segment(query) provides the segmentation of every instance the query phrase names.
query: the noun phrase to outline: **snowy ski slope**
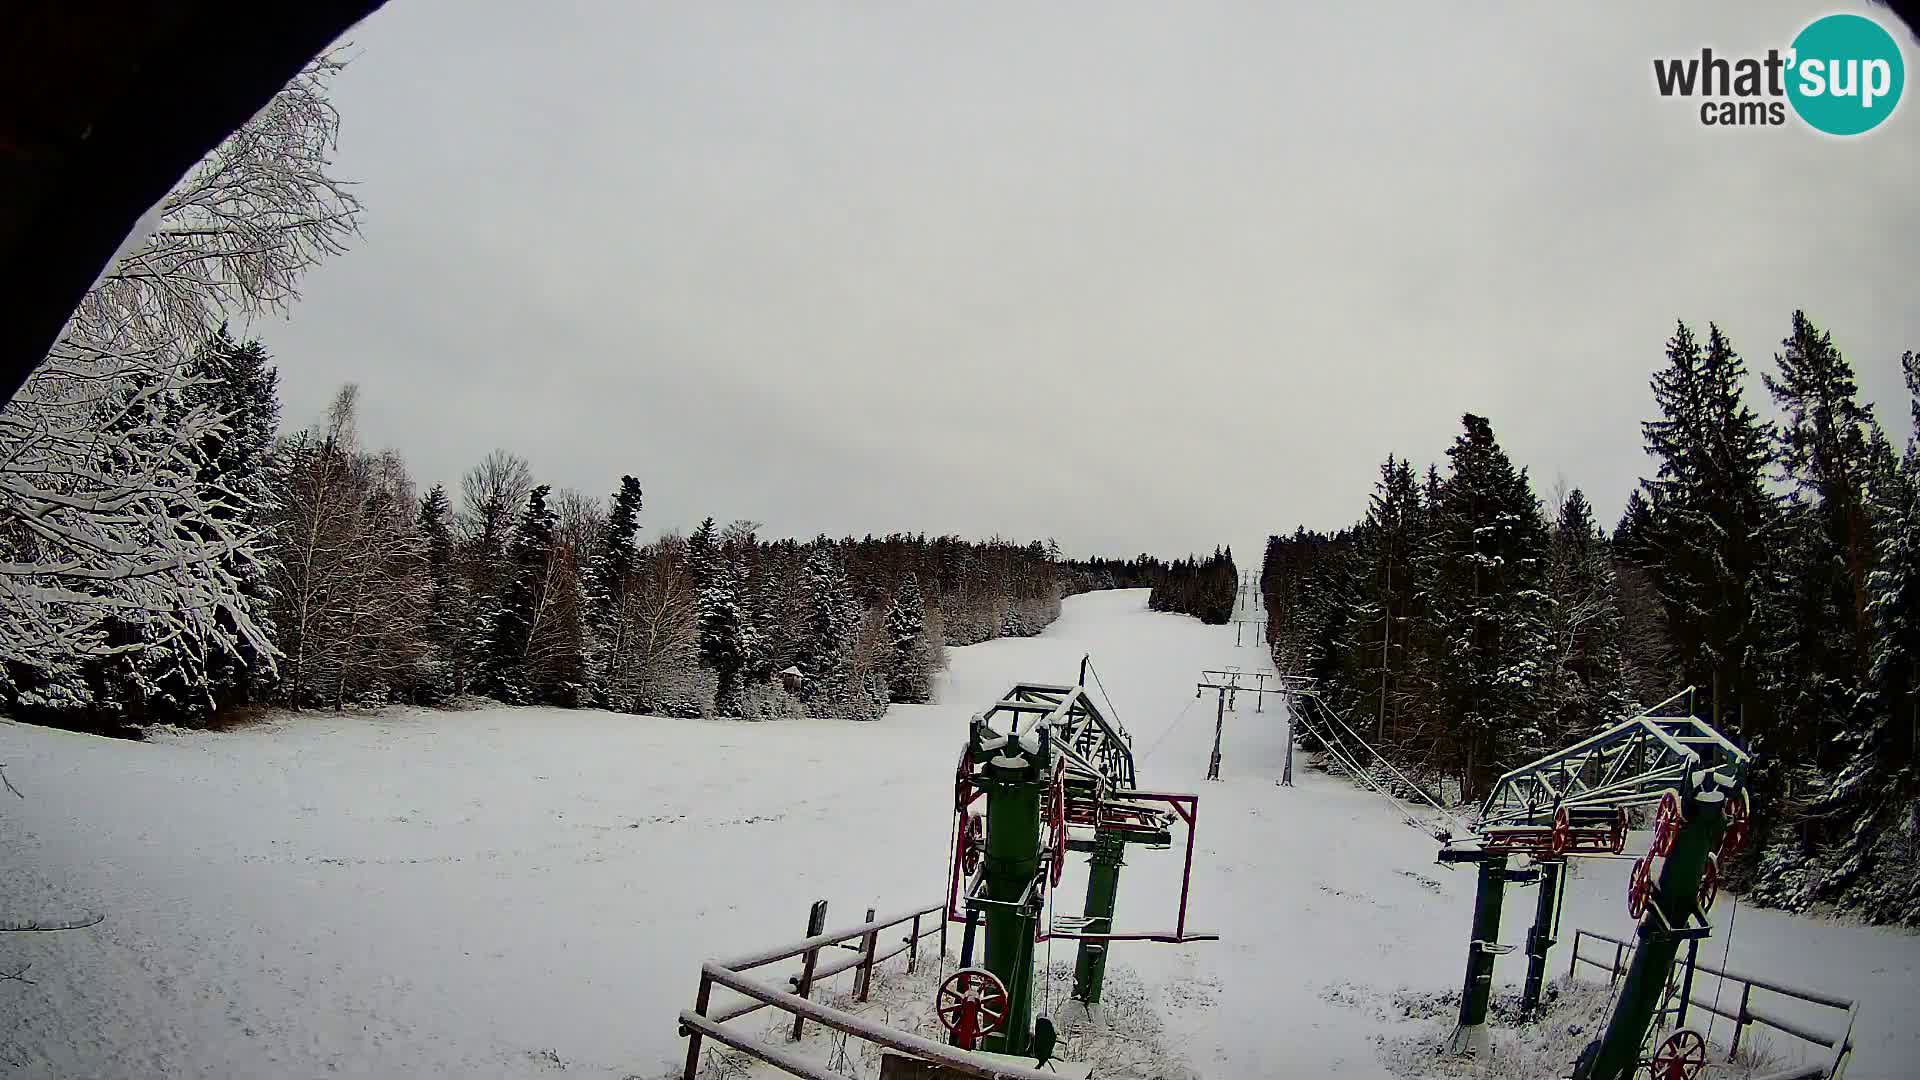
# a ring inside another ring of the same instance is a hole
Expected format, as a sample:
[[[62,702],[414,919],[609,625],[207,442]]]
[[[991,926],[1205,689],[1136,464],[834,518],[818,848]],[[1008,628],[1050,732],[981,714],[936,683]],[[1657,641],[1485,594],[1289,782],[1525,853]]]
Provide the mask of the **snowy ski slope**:
[[[1384,1077],[1373,1040],[1396,1029],[1378,1010],[1394,992],[1445,993],[1460,979],[1473,879],[1434,865],[1435,845],[1374,796],[1296,763],[1297,787],[1279,788],[1283,718],[1246,700],[1226,719],[1224,781],[1205,783],[1214,699],[1193,697],[1200,668],[1260,663],[1260,649],[1233,647],[1233,631],[1145,610],[1143,591],[1076,596],[1045,636],[955,649],[935,706],[896,707],[883,722],[716,723],[533,709],[293,717],[241,732],[164,734],[143,745],[0,723],[0,762],[27,797],[0,802],[0,920],[105,913],[101,926],[62,934],[0,935],[0,972],[28,963],[32,985],[0,981],[0,1073],[30,1077],[279,1076],[656,1077],[682,1053],[673,1018],[691,997],[700,960],[800,936],[809,900],[828,897],[834,925],[852,924],[868,905],[895,910],[941,895],[953,769],[967,716],[1017,680],[1070,681],[1086,651],[1134,738],[1143,786],[1202,793],[1191,925],[1221,933],[1219,943],[1117,945],[1115,955],[1158,992],[1175,1043],[1206,1077]],[[1913,992],[1920,983],[1920,937],[1740,909],[1732,966],[1866,999],[1853,1079],[1888,1080],[1920,1074]],[[1129,854],[1116,924],[1127,929],[1171,924],[1179,857],[1175,852]],[[1623,863],[1583,867],[1567,900],[1565,925],[1624,934]],[[1521,940],[1533,897],[1513,892],[1503,939]],[[1518,954],[1502,960],[1501,981],[1517,983],[1525,964]],[[1060,894],[1063,912],[1084,890],[1072,871]]]

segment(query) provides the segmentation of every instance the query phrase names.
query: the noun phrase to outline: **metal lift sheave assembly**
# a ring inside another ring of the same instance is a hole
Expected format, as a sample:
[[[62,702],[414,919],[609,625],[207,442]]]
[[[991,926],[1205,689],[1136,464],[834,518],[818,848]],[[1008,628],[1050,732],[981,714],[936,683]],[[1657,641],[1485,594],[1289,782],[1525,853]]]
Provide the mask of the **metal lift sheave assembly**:
[[[1618,857],[1624,852],[1631,807],[1656,806],[1652,847],[1634,863],[1626,907],[1637,923],[1637,944],[1602,1037],[1587,1046],[1575,1067],[1574,1080],[1624,1080],[1646,1069],[1658,1080],[1694,1080],[1706,1062],[1706,1041],[1690,1029],[1677,1031],[1649,1056],[1643,1050],[1682,942],[1694,948],[1713,931],[1708,917],[1718,890],[1719,863],[1743,847],[1748,834],[1745,777],[1750,757],[1707,724],[1691,716],[1691,688],[1656,707],[1500,777],[1483,804],[1475,833],[1445,842],[1441,862],[1476,864],[1480,873],[1459,1020],[1451,1045],[1454,1053],[1480,1054],[1488,1048],[1486,1022],[1495,960],[1504,888],[1512,881],[1539,885],[1536,920],[1527,937],[1528,972],[1523,993],[1523,1012],[1536,1011],[1567,858]],[[1532,866],[1511,869],[1508,861],[1517,854],[1531,857]]]
[[[1198,796],[1138,789],[1130,740],[1103,713],[1085,687],[1090,664],[1084,658],[1076,685],[1019,683],[972,720],[955,779],[954,857],[948,884],[947,918],[964,923],[960,970],[942,984],[938,1010],[954,1045],[1045,1058],[1055,1033],[1045,1020],[1036,1035],[1033,1013],[1037,947],[1053,939],[1077,941],[1072,998],[1092,1006],[1100,1001],[1109,947],[1121,941],[1183,942],[1218,939],[1218,935],[1190,930],[1186,924]],[[1171,929],[1115,930],[1113,924],[1120,874],[1128,845],[1162,850],[1173,845],[1175,825],[1185,825],[1185,854],[1178,911]],[[1090,855],[1087,892],[1080,917],[1053,915],[1048,893],[1060,884],[1069,851]]]
[[[815,904],[805,940],[703,965],[693,1008],[680,1013],[681,1033],[689,1039],[684,1078],[698,1076],[703,1040],[714,1040],[797,1076],[826,1080],[838,1075],[791,1047],[771,1044],[728,1028],[726,1024],[768,1005],[794,1014],[791,1043],[809,1020],[894,1052],[882,1055],[882,1078],[993,1078],[997,1080],[1048,1080],[1089,1074],[1086,1066],[1052,1060],[1058,1035],[1049,1017],[1034,1018],[1037,962],[1042,948],[1055,938],[1079,943],[1071,996],[1091,1009],[1101,1001],[1109,947],[1120,941],[1188,942],[1218,938],[1186,927],[1198,802],[1195,794],[1139,790],[1129,736],[1113,724],[1085,689],[1092,667],[1084,657],[1075,685],[1018,683],[971,720],[955,777],[946,895],[937,903],[866,923],[834,934],[824,931],[825,901]],[[865,1002],[875,963],[907,950],[910,971],[923,933],[919,919],[938,913],[943,962],[948,925],[964,924],[959,969],[938,984],[933,1005],[947,1036],[944,1044],[808,998],[815,978],[854,968],[861,972],[859,999]],[[1185,860],[1173,928],[1117,931],[1112,924],[1126,848],[1171,848],[1177,831],[1184,833]],[[1052,901],[1070,851],[1090,855],[1087,894],[1079,917],[1056,914]],[[757,969],[799,956],[806,959],[791,993],[765,980]],[[857,941],[863,954],[815,967],[822,950]],[[878,952],[878,934],[911,923],[907,938],[882,956]],[[716,986],[747,999],[729,1004],[713,1000]]]

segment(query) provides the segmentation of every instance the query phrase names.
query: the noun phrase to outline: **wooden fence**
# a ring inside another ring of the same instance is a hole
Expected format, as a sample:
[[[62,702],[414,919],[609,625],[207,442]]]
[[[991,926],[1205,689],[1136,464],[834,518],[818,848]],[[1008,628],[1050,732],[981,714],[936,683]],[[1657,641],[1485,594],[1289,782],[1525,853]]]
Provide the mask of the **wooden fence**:
[[[722,1025],[769,1006],[793,1014],[789,1043],[798,1039],[807,1020],[983,1080],[1060,1080],[1057,1073],[1009,1064],[1005,1058],[976,1054],[876,1023],[868,1018],[810,1000],[813,989],[822,981],[850,970],[855,971],[855,999],[868,1001],[875,967],[906,952],[908,973],[919,963],[919,942],[937,934],[942,957],[946,947],[945,905],[940,903],[880,918],[870,908],[862,925],[825,933],[826,901],[818,901],[810,908],[806,938],[726,961],[711,961],[703,965],[693,1008],[679,1014],[680,1031],[689,1041],[683,1080],[696,1079],[704,1039],[712,1039],[807,1080],[845,1080],[791,1047],[763,1042]],[[800,957],[801,971],[788,979],[789,990],[746,974],[756,968]],[[712,990],[716,983],[746,999],[712,1012]],[[882,949],[882,938],[905,926],[904,936]],[[849,956],[832,955],[843,948]]]
[[[1723,979],[1722,991],[1730,984],[1739,984],[1737,1004],[1724,1005],[1690,996],[1680,1007],[1696,1007],[1733,1022],[1734,1030],[1728,1058],[1737,1054],[1747,1026],[1758,1024],[1827,1050],[1825,1064],[1811,1064],[1772,1073],[1756,1080],[1840,1080],[1853,1051],[1852,1036],[1858,1012],[1857,1001],[1722,969],[1701,961],[1693,966]],[[1568,977],[1574,976],[1581,963],[1608,970],[1610,985],[1626,974],[1634,944],[1602,933],[1575,929]],[[1754,1007],[1753,998],[1756,989],[1843,1013],[1845,1023],[1836,1031],[1823,1031],[1770,1010]],[[1581,944],[1590,939],[1613,946],[1611,957],[1601,948],[1599,958],[1582,953]]]

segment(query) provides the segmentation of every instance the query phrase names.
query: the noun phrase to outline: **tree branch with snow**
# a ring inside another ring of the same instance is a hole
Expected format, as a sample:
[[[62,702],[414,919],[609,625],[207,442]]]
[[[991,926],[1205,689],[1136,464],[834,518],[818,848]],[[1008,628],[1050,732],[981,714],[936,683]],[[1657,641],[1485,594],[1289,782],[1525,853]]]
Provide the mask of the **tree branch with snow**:
[[[213,151],[157,208],[155,233],[130,247],[85,297],[43,363],[0,414],[0,677],[18,702],[58,706],[83,703],[89,689],[75,666],[87,660],[147,651],[189,679],[212,655],[245,653],[271,663],[273,648],[242,585],[255,565],[261,534],[252,521],[261,496],[206,482],[206,448],[228,430],[230,418],[208,402],[193,356],[229,316],[286,310],[305,271],[344,248],[357,227],[360,206],[345,183],[329,172],[339,118],[324,95],[327,82],[342,66],[332,55],[316,59],[255,117]]]

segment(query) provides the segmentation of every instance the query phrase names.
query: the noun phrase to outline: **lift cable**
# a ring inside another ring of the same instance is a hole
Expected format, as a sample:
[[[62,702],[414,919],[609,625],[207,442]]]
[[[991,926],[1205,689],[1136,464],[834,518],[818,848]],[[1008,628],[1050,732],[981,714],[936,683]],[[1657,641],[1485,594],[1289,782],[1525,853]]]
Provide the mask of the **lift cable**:
[[[1322,739],[1323,744],[1341,765],[1358,778],[1369,785],[1376,794],[1385,799],[1394,806],[1404,824],[1418,831],[1424,836],[1431,838],[1433,830],[1426,824],[1406,811],[1404,805],[1374,782],[1372,778],[1348,756]]]
[[[1200,700],[1197,696],[1191,700],[1145,752],[1139,756],[1138,761],[1143,763],[1152,756],[1166,741],[1177,728],[1186,715],[1190,712],[1195,701]]]
[[[1453,814],[1434,800],[1418,785],[1398,770],[1386,756],[1369,744],[1342,718],[1316,694],[1309,694],[1321,708],[1346,730],[1358,744],[1364,748],[1378,760],[1397,778],[1425,802],[1452,820]]]
[[[1433,835],[1430,825],[1411,814],[1404,802],[1393,795],[1385,788],[1346,751],[1343,745],[1339,745],[1337,738],[1329,739],[1327,733],[1309,724],[1306,730],[1316,737],[1334,758],[1346,769],[1394,807],[1405,824],[1428,836]]]
[[[1117,707],[1099,675],[1088,654],[1083,660],[1096,685],[1100,690],[1107,704],[1109,712],[1120,734],[1130,742],[1130,737],[1124,724],[1118,716]]]
[[[952,882],[955,877],[955,861],[958,856],[958,847],[964,837],[967,824],[964,807],[956,817],[957,834],[948,844],[948,863],[945,881]],[[941,935],[942,946],[938,964],[936,985],[943,985],[945,977],[944,967],[947,959],[945,946],[946,932],[943,928]],[[941,916],[943,922],[950,921],[951,911],[943,909]]]
[[[1720,1002],[1721,990],[1726,980],[1734,929],[1739,906],[1738,894],[1731,894],[1732,905],[1729,915],[1726,933],[1726,938],[1720,975],[1716,979],[1716,985],[1713,1008],[1709,1012],[1707,1039],[1710,1045],[1714,1025]]]
[[[1312,698],[1322,711],[1339,723],[1357,743],[1362,746],[1405,784],[1421,796],[1422,800],[1439,812],[1461,832],[1467,831],[1457,817],[1436,803],[1402,774],[1382,755],[1368,744],[1317,695],[1309,693],[1300,695]],[[1431,822],[1422,820],[1407,810],[1405,801],[1394,795],[1382,784],[1351,761],[1342,763],[1356,772],[1379,793],[1393,803],[1407,822],[1429,836],[1434,836],[1434,827]],[[1325,734],[1309,726],[1310,731],[1320,738],[1323,746],[1329,744]],[[1357,760],[1359,755],[1348,751],[1348,758]]]

